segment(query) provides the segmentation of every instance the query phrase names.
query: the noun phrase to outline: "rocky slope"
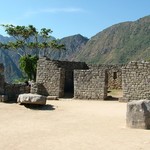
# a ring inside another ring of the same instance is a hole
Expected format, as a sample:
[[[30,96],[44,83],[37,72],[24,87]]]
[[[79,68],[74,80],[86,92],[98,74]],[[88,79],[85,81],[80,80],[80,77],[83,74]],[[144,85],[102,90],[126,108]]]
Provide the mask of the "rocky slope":
[[[3,63],[5,70],[4,69],[5,78],[6,82],[11,82],[14,80],[12,79],[17,79],[21,77],[22,74],[19,68],[18,67],[18,61],[19,57],[16,52],[12,51],[4,50],[5,49],[0,49],[0,63]],[[8,43],[6,42],[11,41],[12,41],[12,38],[8,37],[3,37],[5,36],[0,35],[0,42]]]
[[[66,48],[66,50],[54,50],[49,52],[49,56],[51,59],[64,60],[72,60],[75,56],[74,57],[75,53],[78,53],[85,45],[89,39],[79,34],[71,36],[70,36],[63,38],[59,40],[59,44],[64,44]]]
[[[75,55],[74,60],[83,61],[85,61],[89,63],[99,64],[103,63],[108,64],[122,64],[130,62],[128,61],[139,60],[146,60],[150,58],[150,16],[148,16],[133,22],[126,22],[114,25],[97,34],[90,39],[80,52]]]

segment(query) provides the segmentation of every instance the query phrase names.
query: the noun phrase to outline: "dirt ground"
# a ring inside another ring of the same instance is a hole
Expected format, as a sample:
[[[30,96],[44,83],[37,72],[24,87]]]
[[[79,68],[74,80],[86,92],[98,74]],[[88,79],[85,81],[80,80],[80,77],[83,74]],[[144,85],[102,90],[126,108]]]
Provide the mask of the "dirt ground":
[[[126,127],[126,103],[120,103],[117,101],[88,101],[74,100],[64,99],[66,100],[52,101],[48,101],[46,106],[41,108],[41,107],[32,108],[27,106],[21,105],[14,103],[10,104],[4,103],[0,103],[0,150],[150,150],[150,130],[135,129],[131,129]]]

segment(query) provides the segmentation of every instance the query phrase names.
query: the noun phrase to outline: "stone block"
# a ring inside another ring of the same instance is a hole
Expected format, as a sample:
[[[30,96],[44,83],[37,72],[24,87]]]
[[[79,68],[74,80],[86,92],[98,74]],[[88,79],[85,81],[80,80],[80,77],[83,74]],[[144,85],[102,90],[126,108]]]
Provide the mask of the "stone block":
[[[18,97],[17,101],[18,103],[29,104],[34,104],[45,105],[46,103],[46,97],[41,95],[36,94],[32,94],[30,93],[28,94],[20,94]]]
[[[47,100],[59,100],[57,96],[47,96]]]
[[[150,100],[133,100],[135,101],[128,102],[127,107],[126,122],[127,126],[133,128],[148,129],[150,129]]]

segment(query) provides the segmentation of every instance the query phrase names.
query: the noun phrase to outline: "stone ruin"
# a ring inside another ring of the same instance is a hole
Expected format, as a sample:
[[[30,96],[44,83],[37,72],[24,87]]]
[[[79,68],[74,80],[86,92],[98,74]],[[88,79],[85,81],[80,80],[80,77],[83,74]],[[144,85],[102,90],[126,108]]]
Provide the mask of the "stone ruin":
[[[46,58],[41,58],[38,62],[37,75],[37,79],[36,84],[31,90],[40,94],[55,96],[61,97],[65,97],[69,93],[73,94],[71,96],[77,99],[94,99],[103,100],[107,98],[107,94],[108,90],[115,89],[123,89],[123,96],[122,101],[128,102],[132,100],[149,99],[150,97],[150,63],[146,62],[131,62],[127,65],[102,65],[96,66],[88,65],[83,62],[75,62],[57,61],[53,61]]]
[[[27,86],[24,84],[11,84],[5,83],[4,76],[4,68],[2,64],[1,63],[0,70],[0,95],[4,96],[10,100],[11,99],[17,99],[17,98],[19,94],[28,93],[35,93],[40,94],[46,96],[69,97],[79,99],[95,99],[102,100],[106,98],[108,89],[121,89],[122,87],[122,77],[121,66],[113,65],[101,65],[97,66],[87,65],[86,63],[82,62],[75,62],[61,61],[51,60],[47,58],[44,57],[39,59],[37,67],[37,76],[36,83],[32,84],[32,86],[31,87]]]
[[[123,89],[123,96],[122,101],[128,102],[132,100],[149,99],[150,97],[150,63],[146,62],[131,62],[127,65],[123,66],[115,65],[102,65],[96,66],[88,65],[83,62],[75,62],[61,61],[51,60],[44,57],[39,59],[37,67],[37,78],[35,83],[30,87],[23,84],[11,84],[5,83],[4,76],[4,68],[2,64],[0,64],[0,100],[4,102],[4,99],[16,99],[19,94],[28,93],[35,93],[47,96],[68,97],[78,99],[88,99],[103,100],[107,98],[108,90],[115,89]]]
[[[122,68],[122,75],[123,95],[123,100],[127,102],[127,106],[126,123],[128,127],[135,128],[146,129],[150,129],[150,63],[148,62],[130,62],[130,63]]]
[[[5,101],[13,99],[17,99],[18,95],[25,93],[40,94],[44,96],[51,97],[69,97],[77,99],[83,99],[104,100],[107,98],[107,94],[109,89],[123,89],[123,97],[121,101],[128,102],[127,107],[127,114],[126,121],[128,127],[135,128],[150,129],[150,67],[150,62],[131,62],[127,65],[123,66],[115,65],[102,65],[96,66],[88,65],[83,62],[72,62],[51,60],[46,58],[39,58],[37,66],[37,74],[36,83],[32,84],[31,87],[24,84],[11,84],[5,83],[4,76],[4,68],[2,64],[0,64],[0,101]]]
[[[150,63],[148,62],[130,62],[130,63],[122,68],[122,77],[123,95],[123,100],[127,102],[132,100],[149,99],[150,99]]]
[[[30,87],[28,86],[25,85],[27,84],[10,84],[5,82],[4,73],[4,68],[3,64],[0,64],[0,102],[3,102],[11,100],[16,100],[19,94],[24,93],[29,93],[30,91]]]
[[[107,65],[95,66],[87,65],[86,63],[82,62],[72,62],[51,60],[46,58],[42,58],[38,60],[37,74],[37,78],[36,82],[37,83],[32,86],[31,91],[33,93],[43,94],[47,96],[49,95],[52,96],[65,97],[69,95],[70,96],[75,98],[76,99],[97,99],[101,100],[106,99],[107,95],[108,88],[111,89],[121,89],[122,85],[122,81],[121,68],[120,66],[105,66]]]

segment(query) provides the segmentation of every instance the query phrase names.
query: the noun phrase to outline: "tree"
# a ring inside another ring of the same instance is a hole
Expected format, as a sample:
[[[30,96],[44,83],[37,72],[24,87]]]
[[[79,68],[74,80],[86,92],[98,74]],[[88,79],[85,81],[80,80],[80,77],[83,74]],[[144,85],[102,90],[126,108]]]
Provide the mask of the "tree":
[[[12,36],[14,39],[14,41],[11,41],[7,43],[0,43],[0,48],[17,51],[18,55],[20,56],[19,65],[21,70],[27,75],[28,79],[33,80],[35,80],[36,76],[36,73],[37,61],[39,57],[40,52],[43,52],[43,55],[46,56],[46,52],[47,52],[51,49],[58,50],[65,49],[65,46],[63,45],[59,45],[57,41],[58,40],[50,40],[51,36],[50,35],[52,32],[52,30],[50,29],[43,28],[38,32],[36,28],[32,25],[26,26],[22,26],[6,25],[2,25],[9,36]]]
[[[29,79],[31,80],[35,80],[36,78],[36,73],[37,63],[38,57],[36,55],[30,56],[32,55],[26,55],[28,56],[24,56],[20,57],[19,64],[20,64],[20,68],[23,72],[27,74]]]

